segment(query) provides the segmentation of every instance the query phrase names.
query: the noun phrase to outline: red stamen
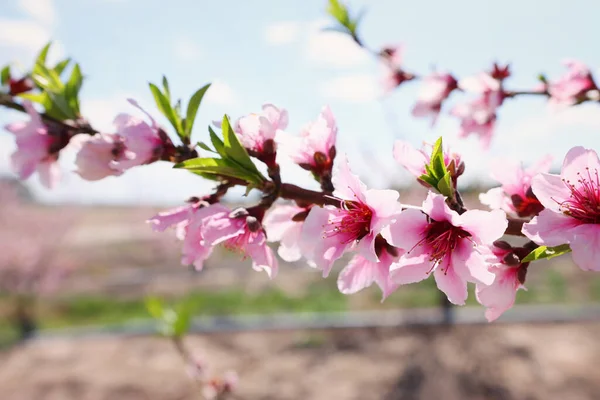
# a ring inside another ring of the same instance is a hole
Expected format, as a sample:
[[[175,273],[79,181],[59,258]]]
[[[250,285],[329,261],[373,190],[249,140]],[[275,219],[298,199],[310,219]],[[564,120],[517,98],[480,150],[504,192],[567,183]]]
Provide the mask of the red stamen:
[[[586,168],[586,173],[587,177],[582,177],[581,173],[577,173],[578,177],[577,184],[572,184],[570,181],[563,179],[563,182],[570,191],[570,198],[560,203],[559,202],[560,209],[564,214],[588,224],[596,224],[600,223],[600,178],[597,170],[592,174],[588,168]]]

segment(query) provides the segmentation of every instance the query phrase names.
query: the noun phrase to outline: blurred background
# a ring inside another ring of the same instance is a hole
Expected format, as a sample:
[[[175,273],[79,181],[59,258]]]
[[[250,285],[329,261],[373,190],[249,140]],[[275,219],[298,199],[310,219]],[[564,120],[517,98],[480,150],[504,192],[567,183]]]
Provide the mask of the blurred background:
[[[74,153],[60,153],[64,176],[57,190],[45,190],[35,177],[26,182],[15,181],[8,162],[15,147],[13,135],[0,131],[0,393],[4,399],[195,399],[199,396],[187,368],[168,340],[157,337],[144,300],[151,295],[173,305],[184,304],[195,318],[187,347],[205,356],[218,372],[235,368],[241,380],[233,398],[248,399],[564,399],[600,398],[600,375],[594,367],[599,357],[600,276],[574,268],[568,256],[531,266],[527,278],[528,290],[517,293],[517,307],[495,324],[483,325],[483,307],[463,308],[454,313],[454,325],[443,324],[439,294],[432,280],[401,288],[382,303],[376,287],[348,297],[338,292],[335,272],[326,280],[303,263],[281,264],[279,276],[273,282],[250,268],[248,261],[224,250],[216,251],[201,273],[180,265],[180,242],[171,234],[153,233],[145,221],[157,212],[209,191],[211,184],[165,163],[157,163],[97,182],[87,182],[72,174]],[[495,185],[488,177],[490,163],[508,158],[531,162],[551,153],[557,170],[567,149],[574,145],[599,148],[600,108],[592,103],[556,112],[549,110],[544,99],[519,98],[503,104],[491,148],[486,153],[475,138],[457,141],[458,120],[442,115],[436,127],[409,115],[420,83],[407,83],[388,96],[382,96],[380,64],[343,35],[321,30],[328,25],[324,0],[231,2],[134,0],[6,0],[0,11],[0,65],[13,62],[27,72],[41,46],[52,39],[51,59],[73,56],[81,65],[86,79],[82,92],[82,111],[95,127],[110,133],[114,117],[121,112],[138,113],[125,100],[133,97],[159,120],[147,83],[168,76],[173,94],[185,98],[207,82],[213,82],[197,119],[194,140],[206,140],[205,126],[225,113],[235,117],[259,110],[266,101],[289,110],[292,134],[317,116],[322,105],[330,104],[339,124],[338,151],[347,153],[353,169],[371,186],[398,188],[404,203],[420,204],[425,194],[393,160],[391,150],[394,139],[431,143],[440,136],[465,158],[466,172],[461,181],[468,207],[481,208],[476,194]],[[349,2],[353,10],[367,9],[360,32],[371,48],[404,42],[406,69],[424,73],[435,66],[463,78],[489,68],[493,62],[510,63],[513,74],[506,84],[509,89],[532,89],[540,72],[552,78],[562,74],[561,60],[578,58],[598,73],[600,55],[593,51],[599,31],[596,21],[600,5],[589,1],[506,2],[380,1]],[[282,179],[315,189],[306,171],[283,161]],[[21,114],[1,109],[0,125],[25,118]],[[236,191],[225,198],[234,205],[243,200]]]

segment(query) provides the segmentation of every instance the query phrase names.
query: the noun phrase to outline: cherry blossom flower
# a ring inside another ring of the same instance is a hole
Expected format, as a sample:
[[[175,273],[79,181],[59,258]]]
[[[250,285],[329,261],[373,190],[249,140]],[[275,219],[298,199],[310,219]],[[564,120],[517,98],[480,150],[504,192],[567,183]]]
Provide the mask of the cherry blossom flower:
[[[588,92],[594,90],[597,92],[597,87],[594,81],[591,73],[588,67],[579,61],[573,60],[565,60],[563,63],[569,70],[555,82],[551,82],[548,86],[547,89],[551,97],[550,100],[552,104],[566,106],[575,104],[588,99]]]
[[[160,135],[159,128],[157,124],[150,114],[140,107],[136,101],[132,99],[128,99],[129,102],[147,115],[151,122],[150,125],[138,118],[127,114],[121,114],[116,117],[114,121],[117,135],[123,138],[126,150],[132,153],[134,157],[126,157],[119,162],[119,166],[121,170],[128,169],[132,167],[150,163],[159,159],[164,147],[163,140]]]
[[[336,189],[334,195],[340,202],[339,208],[331,206],[313,207],[310,211],[303,225],[301,236],[301,246],[306,253],[305,257],[323,271],[323,276],[328,276],[334,261],[338,259],[348,250],[357,247],[360,255],[369,260],[377,263],[378,259],[375,250],[375,238],[386,225],[390,223],[392,217],[398,210],[398,192],[391,190],[368,190],[356,175],[352,174],[346,158],[342,157],[338,165],[337,174],[333,176]]]
[[[514,305],[517,291],[520,289],[525,289],[524,284],[525,276],[529,263],[520,263],[520,259],[527,255],[528,250],[523,248],[513,249],[505,242],[498,242],[491,246],[486,254],[486,261],[490,264],[489,271],[495,275],[494,282],[490,285],[485,285],[481,283],[477,283],[476,290],[476,295],[478,302],[487,308],[485,315],[489,323],[495,320],[503,313]]]
[[[234,125],[234,130],[243,146],[248,150],[250,154],[256,157],[270,166],[275,165],[276,149],[274,140],[277,132],[286,128],[288,124],[288,114],[286,110],[278,108],[271,104],[265,104],[262,108],[262,113],[257,114],[255,113],[239,118]]]
[[[345,268],[341,272],[338,277],[337,285],[341,293],[346,294],[352,294],[372,285],[372,283],[377,283],[383,294],[382,301],[398,288],[400,284],[393,282],[390,278],[390,268],[392,264],[396,262],[403,251],[394,247],[389,245],[382,236],[378,235],[375,240],[375,251],[378,257],[379,261],[375,262],[358,254],[353,257]]]
[[[17,150],[11,155],[12,168],[16,172],[20,179],[24,180],[28,178],[37,170],[38,174],[43,185],[49,188],[55,187],[60,178],[60,171],[58,163],[58,152],[56,148],[61,139],[58,135],[51,135],[49,132],[49,127],[42,121],[41,117],[30,102],[24,102],[24,107],[31,118],[29,122],[19,122],[6,125],[5,129],[16,136],[16,140]]]
[[[548,172],[552,161],[552,156],[546,156],[537,163],[528,168],[524,168],[521,163],[507,162],[500,162],[494,165],[492,171],[492,177],[501,183],[501,187],[490,189],[488,192],[480,194],[479,198],[481,202],[493,209],[500,209],[508,213],[516,214],[520,217],[525,217],[537,215],[544,207],[533,193],[531,186],[532,178],[539,173],[544,172]]]
[[[463,305],[467,297],[467,282],[482,283],[488,285],[494,281],[494,275],[488,269],[488,265],[483,255],[479,252],[479,248],[490,244],[502,236],[507,226],[506,214],[498,209],[490,212],[478,210],[470,210],[460,215],[448,207],[443,196],[430,192],[423,204],[422,211],[414,209],[405,210],[397,216],[395,222],[382,231],[382,235],[389,243],[406,251],[391,268],[391,275],[394,282],[402,284],[417,282],[425,279],[433,272],[438,288],[446,294],[451,302]]]
[[[393,153],[395,160],[417,178],[426,173],[425,165],[430,163],[432,148],[431,144],[424,143],[423,147],[419,150],[415,148],[407,142],[398,139],[394,144]],[[454,168],[453,179],[458,178],[464,171],[464,165],[459,154],[452,152],[446,148],[443,152],[445,165],[450,171]],[[452,162],[455,167],[451,167]]]
[[[302,130],[299,136],[281,135],[280,141],[282,148],[294,162],[318,175],[331,170],[335,156],[335,146],[338,128],[335,119],[331,110],[328,106],[324,106],[316,121],[307,124]]]
[[[268,242],[281,242],[277,252],[281,258],[288,262],[298,261],[302,255],[300,244],[300,239],[303,222],[307,215],[309,209],[297,206],[296,204],[276,205],[265,217],[263,224],[267,233]]]
[[[97,134],[84,140],[78,153],[76,159],[77,170],[75,172],[84,179],[92,181],[99,180],[109,176],[118,176],[123,174],[124,170],[120,164],[120,161],[135,159],[136,155],[126,148],[124,138],[115,134]]]
[[[502,103],[505,97],[505,93],[502,89],[501,81],[492,77],[489,74],[483,73],[474,77],[466,78],[459,82],[459,87],[465,91],[478,93],[479,97],[469,102],[460,104],[454,107],[451,114],[461,119],[461,124],[459,134],[460,137],[466,137],[471,134],[475,134],[479,135],[485,148],[489,147],[493,133],[494,125],[497,117],[496,113],[498,108]]]
[[[424,78],[420,89],[417,95],[417,102],[412,110],[412,115],[416,117],[431,117],[432,125],[434,125],[441,110],[442,102],[447,99],[451,92],[458,87],[457,81],[451,74],[445,73],[438,73],[436,72]]]
[[[380,54],[385,60],[383,82],[384,91],[389,92],[391,91],[406,81],[414,79],[414,75],[403,70],[402,65],[403,57],[403,45],[401,44],[385,47]]]
[[[150,224],[153,230],[157,232],[163,232],[169,228],[176,227],[177,237],[182,240],[185,238],[185,229],[195,210],[199,208],[200,204],[194,203],[186,205],[158,213],[158,214],[146,221],[146,222]],[[190,262],[185,264],[191,264]]]
[[[600,249],[600,161],[595,151],[581,147],[574,147],[566,154],[560,175],[542,173],[535,176],[532,181],[533,192],[545,208],[539,215],[523,226],[523,233],[535,243],[552,247],[569,243],[574,261],[582,270],[589,270],[600,271],[600,264],[597,256]]]

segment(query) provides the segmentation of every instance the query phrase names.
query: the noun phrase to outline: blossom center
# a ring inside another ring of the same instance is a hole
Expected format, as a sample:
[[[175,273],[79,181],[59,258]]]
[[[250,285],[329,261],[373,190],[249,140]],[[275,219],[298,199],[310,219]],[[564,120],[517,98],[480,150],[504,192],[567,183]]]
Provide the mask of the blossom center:
[[[544,209],[543,205],[539,201],[535,195],[530,186],[526,192],[524,197],[520,195],[516,194],[511,196],[511,201],[519,217],[525,217],[533,215],[536,215]]]
[[[429,254],[431,263],[432,261],[435,266],[454,250],[461,239],[471,236],[469,233],[462,229],[454,226],[449,221],[438,221],[432,220],[425,229],[424,235],[424,239],[419,242],[415,247],[420,245],[425,247],[425,252]]]
[[[340,236],[343,243],[347,244],[353,241],[358,241],[364,237],[370,232],[373,213],[372,209],[364,203],[357,201],[343,200],[339,209],[334,210],[335,215],[329,219],[328,224],[324,232],[324,237]]]
[[[566,185],[570,192],[570,197],[559,204],[560,209],[564,214],[588,224],[596,224],[600,223],[600,179],[597,169],[592,172],[587,168],[584,174],[578,173],[577,183],[575,184],[568,180],[563,179],[563,183]]]

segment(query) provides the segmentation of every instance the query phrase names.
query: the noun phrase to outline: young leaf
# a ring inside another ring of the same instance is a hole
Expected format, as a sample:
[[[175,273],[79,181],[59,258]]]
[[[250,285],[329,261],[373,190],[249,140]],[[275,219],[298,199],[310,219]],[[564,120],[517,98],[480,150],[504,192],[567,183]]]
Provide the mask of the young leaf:
[[[185,136],[190,137],[197,112],[200,106],[202,100],[206,92],[210,87],[209,83],[194,93],[190,99],[188,105],[186,115],[186,123]]]
[[[349,15],[347,7],[338,0],[330,0],[327,8],[327,12],[341,24],[347,28],[349,24]]]
[[[553,247],[541,246],[537,248],[527,255],[521,262],[527,262],[536,261],[542,259],[550,259],[567,253],[572,251],[569,244],[563,244],[558,246]]]
[[[183,304],[182,306],[178,307],[177,313],[177,317],[173,325],[173,335],[177,337],[183,336],[189,329],[191,318],[191,313],[189,308],[187,304]]]
[[[6,85],[9,83],[10,77],[10,65],[7,65],[1,70],[0,75],[0,84],[2,85]]]
[[[42,89],[56,93],[61,93],[64,89],[64,85],[60,79],[59,75],[53,70],[48,69],[44,64],[36,63],[33,69],[32,78],[36,84],[42,88]]]
[[[436,142],[434,146],[432,151],[430,165],[432,169],[435,173],[435,178],[442,179],[445,175],[447,171],[445,165],[443,151],[442,138],[440,137]]]
[[[452,183],[451,176],[449,172],[447,172],[438,182],[437,188],[439,192],[440,193],[445,196],[450,198],[454,198],[454,189]]]
[[[162,319],[164,312],[164,308],[161,300],[155,297],[147,297],[145,300],[145,305],[146,309],[151,316],[156,319]]]
[[[255,174],[251,171],[247,171],[233,161],[213,158],[197,158],[195,159],[191,159],[175,165],[174,168],[181,168],[205,174],[237,178],[252,183],[258,184],[262,183],[262,178],[259,173]]]
[[[229,118],[225,116],[222,122],[222,128],[223,140],[227,157],[231,159],[249,171],[258,173],[256,167],[250,158],[245,148],[241,144],[237,136],[234,132],[230,125]]]
[[[48,42],[41,50],[36,60],[36,64],[38,64],[45,65],[48,52],[51,46],[52,42]]]
[[[57,63],[53,69],[56,73],[60,76],[65,69],[67,67],[71,60],[72,59],[68,58],[64,60]]]
[[[168,81],[165,75],[163,75],[162,82],[164,90],[165,95],[169,102],[171,101],[171,96]]]
[[[215,150],[222,158],[226,158],[227,156],[226,152],[225,151],[225,147],[223,142],[217,135],[214,131],[211,126],[209,126],[209,130],[211,142],[214,146]]]
[[[79,92],[81,88],[83,81],[83,77],[80,69],[79,64],[75,64],[70,77],[66,84],[65,89],[65,97],[68,104],[71,109],[76,116],[79,116],[80,112],[79,99]]]
[[[201,148],[205,150],[210,152],[217,153],[215,150],[211,149],[208,145],[203,142],[198,142],[197,145]]]
[[[180,135],[182,134],[181,123],[179,119],[176,115],[171,105],[169,100],[160,90],[155,84],[149,83],[149,85],[155,100],[157,106],[161,112],[169,121],[177,133]]]

